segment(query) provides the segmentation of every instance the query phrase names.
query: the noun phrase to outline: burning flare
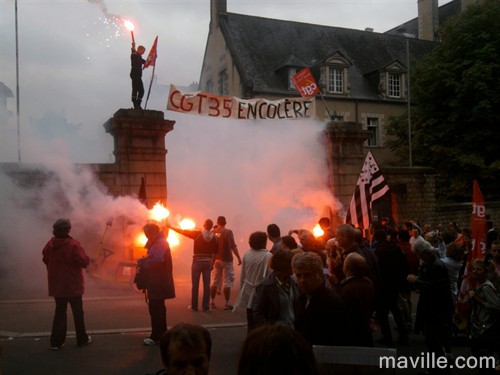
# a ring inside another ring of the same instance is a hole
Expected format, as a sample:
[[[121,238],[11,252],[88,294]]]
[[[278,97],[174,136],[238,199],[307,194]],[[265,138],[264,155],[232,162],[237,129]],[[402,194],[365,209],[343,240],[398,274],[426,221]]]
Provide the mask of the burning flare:
[[[184,230],[191,230],[195,228],[196,226],[194,221],[188,218],[185,218],[181,220],[179,224],[179,227]]]
[[[323,229],[318,225],[320,224],[316,224],[312,231],[313,235],[317,238],[322,236],[324,233]]]
[[[129,31],[134,31],[135,27],[133,23],[131,23],[133,22],[127,19],[126,18],[123,22],[124,27]]]
[[[162,222],[166,220],[169,216],[170,214],[169,210],[165,207],[163,205],[161,202],[157,202],[153,208],[149,211],[149,217],[150,219],[158,222]]]

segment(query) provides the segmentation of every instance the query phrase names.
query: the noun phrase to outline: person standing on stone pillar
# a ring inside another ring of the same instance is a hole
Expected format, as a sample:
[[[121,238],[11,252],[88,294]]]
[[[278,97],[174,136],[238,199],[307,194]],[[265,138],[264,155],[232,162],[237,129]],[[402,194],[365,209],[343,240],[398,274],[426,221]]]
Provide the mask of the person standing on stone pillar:
[[[143,66],[146,61],[142,57],[145,51],[145,46],[139,45],[136,51],[135,47],[135,43],[133,41],[131,51],[131,68],[130,77],[132,80],[132,101],[135,109],[142,109],[141,104],[144,93],[144,87],[142,79],[142,74]]]

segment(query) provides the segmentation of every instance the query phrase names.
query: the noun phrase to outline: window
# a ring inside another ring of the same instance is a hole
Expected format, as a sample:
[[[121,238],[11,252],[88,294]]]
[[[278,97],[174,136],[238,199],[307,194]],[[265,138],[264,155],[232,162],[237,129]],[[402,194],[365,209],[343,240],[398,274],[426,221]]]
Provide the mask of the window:
[[[334,93],[343,93],[344,89],[343,68],[329,67],[328,72],[328,91]]]
[[[219,74],[219,78],[218,87],[219,90],[218,94],[221,95],[226,95],[227,93],[227,72],[224,68]]]
[[[297,68],[289,68],[288,77],[288,89],[290,90],[294,90],[295,88],[295,87],[292,81],[292,77],[297,73]]]
[[[400,98],[401,96],[401,74],[389,73],[388,74],[388,96],[391,97],[396,98]]]
[[[367,120],[367,129],[370,133],[370,136],[367,141],[367,145],[370,146],[379,146],[378,132],[379,126],[379,119],[375,117],[368,117]]]

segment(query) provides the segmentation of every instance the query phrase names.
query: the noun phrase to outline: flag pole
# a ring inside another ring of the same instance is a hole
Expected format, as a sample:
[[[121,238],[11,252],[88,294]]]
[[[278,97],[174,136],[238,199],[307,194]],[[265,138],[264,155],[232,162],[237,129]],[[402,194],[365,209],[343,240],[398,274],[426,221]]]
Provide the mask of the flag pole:
[[[323,94],[321,90],[319,92],[324,104],[326,110],[329,116],[330,120],[333,120],[332,116],[327,106],[327,104]]]
[[[21,163],[21,142],[20,137],[21,139],[20,130],[20,100],[19,77],[19,53],[18,30],[18,4],[17,0],[15,2],[15,34],[16,56],[16,101],[17,123],[17,135],[18,157],[18,162]]]
[[[153,65],[153,69],[151,78],[149,86],[148,91],[144,108],[145,110],[147,107],[147,105],[151,90],[153,80],[155,71],[155,67],[156,65],[157,64]]]

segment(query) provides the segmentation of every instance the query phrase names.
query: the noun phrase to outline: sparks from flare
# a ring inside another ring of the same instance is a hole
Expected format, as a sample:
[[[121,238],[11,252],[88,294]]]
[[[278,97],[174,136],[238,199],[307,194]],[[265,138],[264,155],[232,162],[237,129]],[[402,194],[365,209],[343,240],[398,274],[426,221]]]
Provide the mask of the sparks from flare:
[[[105,30],[100,32],[99,27],[92,27],[92,31],[86,31],[86,37],[90,37],[94,34],[104,39],[98,43],[107,47],[105,48],[111,48],[111,42],[113,39],[117,39],[125,35],[124,30],[133,34],[135,27],[134,23],[129,19],[121,17],[116,15],[111,15],[109,14],[105,17],[99,17],[99,21],[105,26]],[[98,23],[94,23],[95,26],[98,26]]]

